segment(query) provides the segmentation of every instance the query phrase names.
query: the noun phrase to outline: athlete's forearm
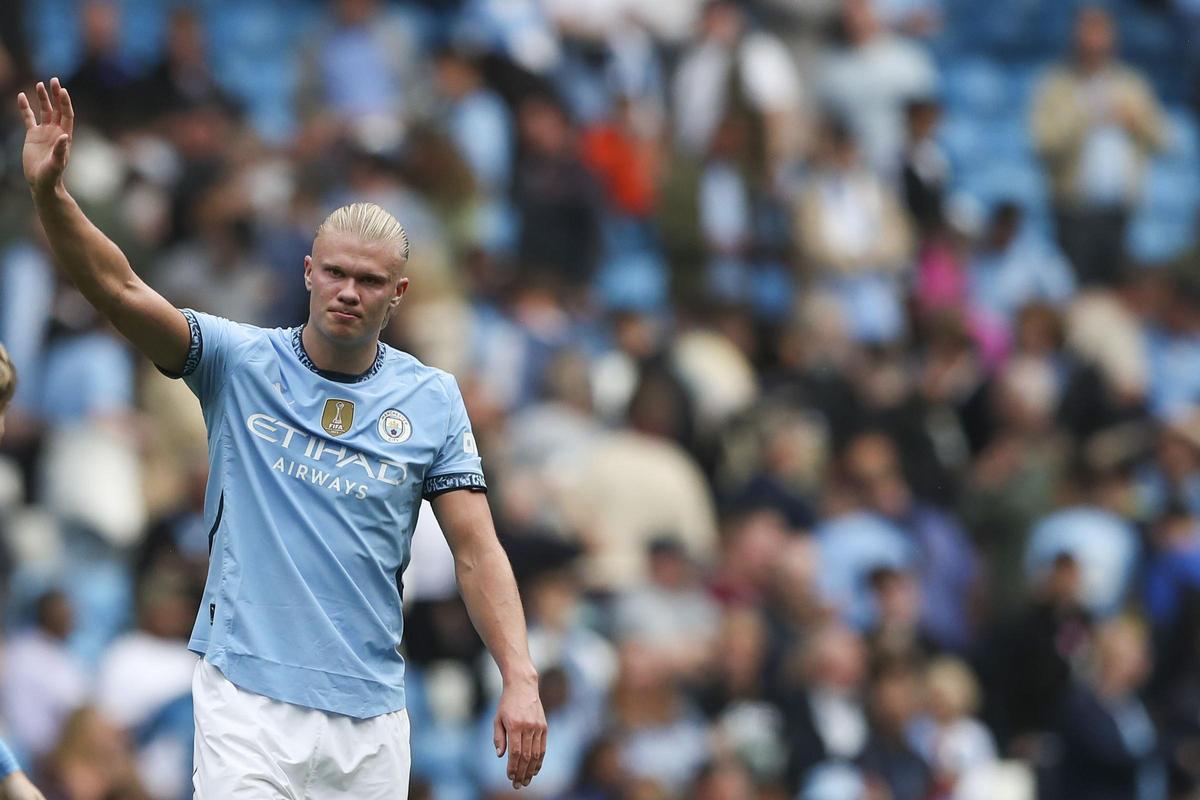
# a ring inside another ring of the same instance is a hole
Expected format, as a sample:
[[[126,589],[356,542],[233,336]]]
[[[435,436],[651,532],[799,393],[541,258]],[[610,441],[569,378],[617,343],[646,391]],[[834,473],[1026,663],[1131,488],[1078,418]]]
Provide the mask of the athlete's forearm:
[[[33,190],[34,205],[58,264],[77,288],[101,313],[110,318],[115,312],[124,292],[135,287],[139,281],[122,251],[87,218],[60,180],[53,187]]]
[[[34,204],[58,264],[87,300],[106,318],[140,351],[159,366],[176,371],[182,367],[189,348],[190,334],[187,322],[177,310],[136,275],[121,249],[91,222],[60,181],[51,188],[33,188]]]
[[[507,555],[494,536],[475,544],[460,555],[456,553],[456,574],[463,599],[473,624],[496,662],[506,684],[523,680],[536,681],[537,675],[529,656],[525,618],[517,586]]]
[[[506,684],[526,680],[536,682],[537,676],[528,653],[527,636],[524,614],[515,579],[507,556],[497,539],[486,495],[467,491],[453,491],[435,498],[432,505],[454,556],[458,585],[472,622],[499,667]]]

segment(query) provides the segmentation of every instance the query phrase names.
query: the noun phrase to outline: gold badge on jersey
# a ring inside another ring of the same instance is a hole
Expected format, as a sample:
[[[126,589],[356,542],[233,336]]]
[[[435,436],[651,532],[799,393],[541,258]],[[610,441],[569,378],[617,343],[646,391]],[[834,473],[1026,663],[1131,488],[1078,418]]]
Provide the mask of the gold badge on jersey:
[[[326,400],[321,420],[322,427],[326,432],[335,437],[343,435],[349,431],[353,422],[354,414],[354,405],[352,401],[334,398]]]

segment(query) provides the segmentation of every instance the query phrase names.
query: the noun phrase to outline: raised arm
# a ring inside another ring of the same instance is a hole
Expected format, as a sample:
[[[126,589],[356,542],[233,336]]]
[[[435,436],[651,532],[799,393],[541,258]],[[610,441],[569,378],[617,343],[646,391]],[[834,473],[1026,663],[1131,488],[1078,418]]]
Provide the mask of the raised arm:
[[[508,752],[508,776],[514,787],[527,786],[540,769],[546,748],[547,725],[539,694],[538,677],[529,656],[524,615],[517,587],[507,555],[498,542],[486,495],[458,489],[434,497],[431,504],[454,556],[458,584],[472,622],[500,669],[503,680],[503,688],[494,724],[494,741],[498,758]]]
[[[32,192],[35,208],[59,265],[79,291],[141,352],[164,369],[181,371],[190,344],[190,330],[183,315],[135,274],[122,251],[85,216],[66,188],[62,178],[68,164],[74,126],[74,112],[69,94],[54,77],[48,89],[43,83],[37,83],[37,113],[23,92],[18,95],[17,102],[27,130],[22,155],[24,174]]]

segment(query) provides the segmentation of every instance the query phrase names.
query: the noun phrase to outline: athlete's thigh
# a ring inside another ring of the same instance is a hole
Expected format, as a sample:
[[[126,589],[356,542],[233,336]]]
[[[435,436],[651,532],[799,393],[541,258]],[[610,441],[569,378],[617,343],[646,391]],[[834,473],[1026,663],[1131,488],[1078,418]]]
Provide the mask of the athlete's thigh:
[[[304,800],[407,800],[411,761],[409,739],[409,724],[407,712],[402,710],[365,720],[359,720],[337,715],[330,715],[328,728],[323,738],[312,780],[305,785]]]
[[[193,800],[303,800],[297,788],[315,744],[305,725],[280,717],[289,713],[286,705],[239,689],[222,676],[215,667],[201,660],[193,677],[193,701],[195,721],[193,780]],[[277,734],[287,730],[287,738]]]

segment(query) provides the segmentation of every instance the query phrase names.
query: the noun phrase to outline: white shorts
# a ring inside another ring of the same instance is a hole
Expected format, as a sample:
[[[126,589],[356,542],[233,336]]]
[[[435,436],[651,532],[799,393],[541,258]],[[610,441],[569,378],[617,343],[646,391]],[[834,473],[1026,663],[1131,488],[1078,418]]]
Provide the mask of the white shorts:
[[[201,659],[195,667],[193,682],[195,729],[193,787],[195,800],[405,800],[408,794],[410,764],[409,721],[404,709],[363,720],[277,701],[239,688],[225,678],[217,668]]]

